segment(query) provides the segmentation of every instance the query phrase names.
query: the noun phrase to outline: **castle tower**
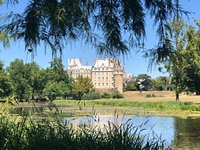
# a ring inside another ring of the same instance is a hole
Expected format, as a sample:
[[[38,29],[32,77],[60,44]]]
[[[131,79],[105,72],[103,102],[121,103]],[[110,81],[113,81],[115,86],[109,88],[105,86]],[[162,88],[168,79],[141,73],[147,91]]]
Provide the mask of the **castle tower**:
[[[114,63],[114,75],[113,73],[114,77],[114,86],[115,90],[121,93],[123,93],[123,70],[120,64],[119,60],[115,60]]]

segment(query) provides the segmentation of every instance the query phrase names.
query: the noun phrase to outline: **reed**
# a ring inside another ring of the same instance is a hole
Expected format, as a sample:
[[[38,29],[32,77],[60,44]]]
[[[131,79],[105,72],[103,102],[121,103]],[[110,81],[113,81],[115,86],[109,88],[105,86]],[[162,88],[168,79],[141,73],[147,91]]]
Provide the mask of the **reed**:
[[[165,142],[160,140],[159,138],[151,138],[153,139],[145,138],[149,135],[143,135],[141,134],[143,130],[130,124],[130,121],[123,124],[118,124],[109,122],[101,128],[97,126],[89,124],[74,125],[69,122],[65,123],[61,120],[55,118],[54,121],[42,121],[38,122],[26,117],[23,117],[17,120],[9,119],[9,117],[0,117],[0,149],[11,150],[33,150],[31,149],[40,150],[46,150],[44,149],[53,150],[91,150],[156,150],[167,149],[165,146]]]

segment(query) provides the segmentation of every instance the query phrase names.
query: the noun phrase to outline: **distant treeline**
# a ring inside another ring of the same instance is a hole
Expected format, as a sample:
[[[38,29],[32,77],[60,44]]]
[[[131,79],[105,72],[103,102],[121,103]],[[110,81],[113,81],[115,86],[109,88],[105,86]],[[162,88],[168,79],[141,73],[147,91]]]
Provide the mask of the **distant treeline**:
[[[49,67],[45,69],[40,67],[36,62],[24,63],[23,60],[17,59],[10,63],[10,65],[5,69],[2,61],[0,61],[0,99],[14,99],[20,101],[24,101],[31,100],[40,101],[53,100],[57,98],[70,99],[82,99],[83,95],[93,92],[94,88],[91,80],[87,78],[79,77],[76,81],[70,78],[67,73],[62,63],[61,59],[56,59],[51,62]]]
[[[125,78],[124,85],[124,91],[150,91],[148,90],[160,91],[173,90],[173,83],[171,78],[166,76],[160,76],[154,79],[150,76],[146,74],[140,74],[137,76],[133,76],[126,79]]]

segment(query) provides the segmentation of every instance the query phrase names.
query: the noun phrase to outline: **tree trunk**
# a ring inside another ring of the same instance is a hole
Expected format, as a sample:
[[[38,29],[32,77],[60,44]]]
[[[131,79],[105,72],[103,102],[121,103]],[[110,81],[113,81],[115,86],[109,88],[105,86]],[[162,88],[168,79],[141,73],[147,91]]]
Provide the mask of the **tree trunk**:
[[[33,89],[32,92],[32,100],[36,99],[34,97],[34,95],[35,91]]]
[[[179,102],[179,92],[176,91],[176,102]]]

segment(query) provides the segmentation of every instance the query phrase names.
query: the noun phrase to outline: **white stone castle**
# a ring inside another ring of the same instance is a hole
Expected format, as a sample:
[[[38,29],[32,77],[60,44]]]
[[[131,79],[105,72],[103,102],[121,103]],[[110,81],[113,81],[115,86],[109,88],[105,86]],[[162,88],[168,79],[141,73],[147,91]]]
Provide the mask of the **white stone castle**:
[[[101,59],[96,58],[94,66],[89,66],[87,63],[84,67],[84,64],[83,66],[81,60],[77,58],[73,58],[68,60],[68,72],[69,76],[75,79],[79,76],[81,76],[91,78],[92,81],[96,91],[98,92],[105,93],[118,92],[123,93],[123,69],[119,61],[120,60],[112,59],[111,59],[107,57],[103,60],[99,60]]]

